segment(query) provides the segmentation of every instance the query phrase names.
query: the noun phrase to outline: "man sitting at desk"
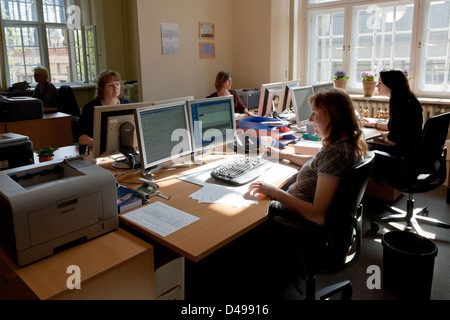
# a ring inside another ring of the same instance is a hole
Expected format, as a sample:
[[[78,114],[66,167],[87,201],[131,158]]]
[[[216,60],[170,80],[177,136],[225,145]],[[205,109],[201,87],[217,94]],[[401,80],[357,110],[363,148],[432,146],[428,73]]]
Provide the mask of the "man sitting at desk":
[[[53,84],[48,81],[49,76],[47,68],[42,67],[37,67],[33,69],[34,73],[34,78],[37,83],[34,91],[31,96],[32,97],[41,100],[44,107],[44,111],[46,112],[50,111],[55,112],[57,111],[57,89]]]

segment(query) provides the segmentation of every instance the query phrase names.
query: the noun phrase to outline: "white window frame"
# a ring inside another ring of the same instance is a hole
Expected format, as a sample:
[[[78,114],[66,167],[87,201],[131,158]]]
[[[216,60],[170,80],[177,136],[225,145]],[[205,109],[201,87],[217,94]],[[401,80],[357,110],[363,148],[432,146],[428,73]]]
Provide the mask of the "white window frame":
[[[358,94],[363,94],[362,89],[359,82],[352,78],[361,76],[352,73],[351,61],[352,39],[352,21],[354,7],[365,5],[373,5],[392,2],[392,0],[368,0],[364,1],[360,0],[347,0],[331,1],[327,3],[309,4],[309,0],[304,0],[299,7],[299,20],[304,22],[298,26],[298,31],[304,40],[298,49],[298,53],[299,77],[303,84],[312,84],[309,72],[309,46],[308,42],[310,26],[309,25],[309,17],[311,12],[317,10],[327,10],[343,8],[345,12],[344,40],[343,69],[351,77],[347,89],[349,93]],[[430,86],[423,85],[424,81],[424,75],[421,67],[423,50],[420,47],[424,45],[424,25],[427,13],[425,9],[427,0],[413,0],[414,6],[412,33],[411,39],[409,75],[411,78],[410,83],[411,87],[415,94],[421,97],[450,98],[450,75],[447,76],[448,82],[445,92],[443,87],[439,90],[430,90]],[[448,57],[447,63],[450,65],[450,58]],[[332,78],[332,74],[330,74],[330,82]]]
[[[96,57],[89,60],[94,63],[97,70],[98,68],[97,41],[96,37],[95,26],[90,26],[82,27],[79,29],[73,29],[68,27],[67,23],[50,23],[44,21],[44,13],[43,6],[44,0],[36,0],[38,20],[34,21],[4,20],[0,17],[0,22],[2,37],[4,37],[4,29],[8,27],[26,27],[24,26],[36,27],[38,31],[40,56],[40,64],[48,69],[49,73],[49,79],[51,79],[51,70],[50,66],[47,35],[46,32],[47,28],[52,28],[67,29],[69,41],[68,47],[69,51],[69,63],[71,71],[71,79],[67,82],[58,82],[54,84],[57,86],[64,84],[77,85],[89,83],[96,80],[89,78],[89,72],[91,67],[88,63],[86,57],[86,40],[85,33],[89,31],[94,33],[93,34],[95,53]],[[82,53],[83,61],[82,66],[84,75],[82,79],[77,79],[76,66],[80,64],[80,62],[76,60],[73,50],[73,34],[74,30],[78,30],[82,35]],[[9,67],[6,41],[3,41],[2,51],[4,71],[4,75],[7,86],[12,86],[11,79],[9,72],[10,68]],[[75,0],[64,0],[66,7],[73,5]],[[32,83],[32,87],[37,84]]]

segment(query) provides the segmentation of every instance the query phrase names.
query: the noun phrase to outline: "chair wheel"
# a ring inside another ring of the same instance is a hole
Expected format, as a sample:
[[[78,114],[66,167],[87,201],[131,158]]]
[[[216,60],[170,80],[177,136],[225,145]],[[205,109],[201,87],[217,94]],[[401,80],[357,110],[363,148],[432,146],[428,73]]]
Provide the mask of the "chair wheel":
[[[370,222],[370,225],[371,231],[376,232],[379,230],[379,225],[375,222]]]

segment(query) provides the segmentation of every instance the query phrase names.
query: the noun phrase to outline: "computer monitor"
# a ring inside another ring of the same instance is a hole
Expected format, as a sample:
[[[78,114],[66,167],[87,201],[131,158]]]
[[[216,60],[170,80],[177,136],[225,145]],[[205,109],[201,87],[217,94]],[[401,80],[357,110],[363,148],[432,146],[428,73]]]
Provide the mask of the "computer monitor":
[[[188,102],[188,111],[190,119],[190,126],[192,135],[193,151],[197,153],[218,146],[235,141],[236,125],[234,113],[234,105],[232,96],[223,96],[225,97],[199,99]]]
[[[157,170],[159,166],[166,165],[170,160],[174,164],[179,164],[176,160],[187,155],[191,155],[192,151],[191,136],[187,111],[186,101],[172,103],[136,109],[135,116],[138,134],[138,140],[140,152],[142,174],[152,181],[151,172]]]
[[[274,97],[278,95],[278,106],[280,106],[284,98],[284,84],[285,83],[281,82],[274,83],[262,84],[260,92],[260,98],[258,110],[258,116],[263,117],[269,117],[272,115],[272,111],[276,111],[279,107],[275,106],[275,110],[273,110],[274,102]]]
[[[322,89],[325,90],[332,88],[334,88],[334,83],[332,82],[328,83],[323,83],[312,85],[312,88],[315,95],[320,90]]]
[[[280,113],[281,113],[287,110],[291,109],[292,105],[292,98],[290,92],[290,88],[292,88],[300,86],[300,81],[298,78],[297,80],[293,80],[284,82],[284,96],[281,110],[277,112]]]
[[[122,153],[125,157],[124,161],[120,162],[124,168],[131,167],[133,162],[135,168],[140,166],[138,157],[136,156],[138,152],[138,142],[135,128],[134,111],[137,108],[153,105],[150,101],[145,103],[139,103],[125,104],[106,106],[97,106],[94,108],[93,147],[93,156],[96,158],[116,155]],[[119,162],[114,165],[120,167]]]
[[[311,86],[304,86],[302,87],[298,87],[290,88],[291,91],[292,101],[296,117],[296,123],[298,128],[300,128],[308,123],[311,115],[311,107],[309,102],[309,98],[313,95],[313,90]]]

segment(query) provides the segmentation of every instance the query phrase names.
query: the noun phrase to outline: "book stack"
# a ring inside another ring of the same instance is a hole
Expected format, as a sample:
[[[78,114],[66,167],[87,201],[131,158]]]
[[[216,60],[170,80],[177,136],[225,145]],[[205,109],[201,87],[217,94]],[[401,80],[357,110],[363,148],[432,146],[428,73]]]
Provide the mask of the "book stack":
[[[294,151],[296,154],[307,155],[315,155],[318,153],[322,146],[322,142],[321,141],[317,141],[301,140],[294,144]]]
[[[138,191],[123,186],[119,186],[117,189],[117,200],[118,212],[121,213],[125,212],[142,205],[142,199]]]

